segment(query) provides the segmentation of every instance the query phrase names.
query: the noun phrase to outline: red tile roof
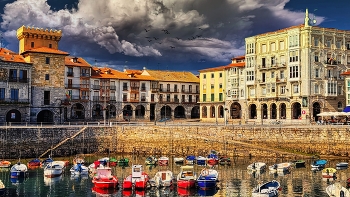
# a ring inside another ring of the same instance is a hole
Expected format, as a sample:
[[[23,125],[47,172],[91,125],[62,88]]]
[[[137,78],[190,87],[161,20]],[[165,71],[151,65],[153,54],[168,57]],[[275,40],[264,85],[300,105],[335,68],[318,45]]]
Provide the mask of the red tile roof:
[[[8,49],[4,48],[0,48],[0,59],[1,61],[10,62],[27,63],[24,59],[23,56],[20,55]]]
[[[93,67],[92,68],[91,78],[108,79],[128,79],[128,76],[124,73],[119,71],[104,67],[105,68]]]
[[[65,65],[68,66],[84,67],[90,67],[92,66],[83,59],[84,58],[78,57],[66,56],[65,59]],[[76,62],[74,62],[74,60],[76,57]]]
[[[38,47],[40,48],[36,48],[30,49],[28,50],[23,52],[22,55],[23,53],[32,52],[43,53],[56,54],[65,55],[69,55],[69,53],[56,49],[45,47]]]

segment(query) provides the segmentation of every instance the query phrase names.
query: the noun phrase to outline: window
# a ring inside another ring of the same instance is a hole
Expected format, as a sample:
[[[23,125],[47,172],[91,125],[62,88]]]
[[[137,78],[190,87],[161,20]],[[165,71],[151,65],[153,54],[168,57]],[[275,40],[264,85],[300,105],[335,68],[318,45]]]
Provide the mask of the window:
[[[272,83],[271,86],[271,92],[274,93],[276,92],[276,88],[275,83]]]
[[[336,48],[339,49],[341,48],[341,41],[338,40],[336,43]]]
[[[147,94],[143,93],[141,95],[141,101],[144,102],[146,101],[146,95]]]
[[[285,94],[286,92],[286,86],[281,86],[280,89],[280,94]]]
[[[294,84],[293,87],[293,93],[299,93],[299,85],[298,84]]]
[[[44,105],[49,105],[50,103],[50,91],[44,91]]]
[[[49,44],[49,48],[52,48],[52,44]]]
[[[19,93],[19,89],[11,89],[11,100],[14,101],[18,101]]]
[[[141,83],[141,91],[145,91],[146,89],[146,84],[145,83]]]
[[[273,43],[271,43],[270,47],[271,49],[269,50],[274,51],[276,50],[276,46],[275,48],[276,45],[274,41]]]
[[[254,81],[254,71],[247,71],[247,81]]]
[[[266,66],[266,59],[264,58],[262,58],[262,67],[265,68]]]
[[[203,79],[206,79],[206,74],[203,74]]]
[[[167,84],[167,92],[170,92],[170,84]]]
[[[185,92],[185,85],[182,85],[182,92]]]
[[[127,91],[128,89],[128,87],[127,82],[123,82],[123,91]]]
[[[315,77],[318,78],[320,77],[320,72],[318,68],[316,68],[315,71]]]
[[[296,51],[290,51],[289,55],[290,59],[290,62],[298,62],[298,52]]]
[[[318,53],[315,53],[315,57],[314,55],[315,59],[315,62],[319,62],[319,57]]]
[[[68,76],[73,77],[74,76],[73,73],[73,68],[72,67],[68,67],[67,77]]]
[[[214,73],[212,73],[211,76],[211,78],[214,78]]]
[[[284,50],[284,41],[280,41],[279,44],[280,42],[279,46],[279,50]]]
[[[178,92],[177,84],[174,84],[174,92]]]
[[[315,38],[314,41],[314,46],[319,46],[319,38]]]
[[[219,89],[222,89],[222,83],[219,84]]]
[[[255,89],[253,88],[251,89],[250,90],[250,96],[255,96]]]
[[[335,81],[329,81],[327,84],[327,88],[328,86],[327,91],[328,95],[336,95],[337,91],[337,82]]]
[[[166,101],[169,102],[170,102],[170,94],[165,95],[167,96]]]
[[[5,88],[0,88],[0,100],[5,100]]]
[[[262,87],[261,92],[262,90],[262,95],[266,95],[266,87]]]
[[[223,101],[223,93],[219,93],[219,101]]]
[[[153,94],[151,94],[151,102],[154,102],[155,100],[155,95]]]
[[[331,47],[331,39],[327,39],[326,42],[326,47]]]
[[[49,74],[45,74],[45,80],[50,80],[50,75]]]
[[[214,84],[211,84],[211,89],[214,89]]]
[[[284,79],[284,71],[282,71],[284,70],[280,71],[280,79]]]
[[[9,81],[12,82],[17,82],[17,69],[10,69],[9,76]]]
[[[315,94],[319,94],[320,92],[319,85],[317,84],[315,84],[314,88],[314,92]]]
[[[206,102],[206,94],[203,94],[203,102]]]
[[[272,79],[275,78],[275,72],[272,71],[271,73],[271,77]]]
[[[211,94],[211,101],[214,101],[214,94]]]
[[[31,48],[34,48],[34,42],[31,42]]]
[[[20,70],[19,73],[19,81],[22,82],[27,82],[27,70]]]
[[[294,65],[296,66],[291,66],[289,70],[290,70],[290,74],[289,72],[290,77],[288,77],[292,79],[293,78],[299,78],[299,70],[298,65]]]
[[[123,101],[128,101],[128,98],[126,93],[123,93]]]
[[[50,57],[46,57],[46,61],[45,59],[46,63],[46,64],[50,64]]]
[[[262,49],[261,47],[262,51],[260,52],[265,53],[266,51],[266,44],[262,44]]]
[[[189,93],[192,93],[192,85],[189,85]]]
[[[219,73],[219,77],[222,78],[222,73]]]

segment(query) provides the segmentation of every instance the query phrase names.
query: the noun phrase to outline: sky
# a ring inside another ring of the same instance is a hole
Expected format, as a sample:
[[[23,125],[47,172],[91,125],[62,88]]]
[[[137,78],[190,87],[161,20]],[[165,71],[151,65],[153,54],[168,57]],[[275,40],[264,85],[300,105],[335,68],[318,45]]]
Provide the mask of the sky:
[[[308,8],[311,17],[315,17],[317,21],[316,26],[350,30],[350,1],[346,0],[217,0],[0,0],[0,30],[2,34],[2,46],[18,53],[18,41],[16,37],[16,30],[23,25],[33,27],[62,30],[63,35],[59,45],[59,49],[68,52],[72,56],[82,57],[94,66],[103,67],[110,67],[121,71],[125,68],[130,69],[153,69],[183,71],[188,71],[198,74],[198,70],[230,64],[232,57],[240,56],[245,54],[244,38],[304,23],[305,9]]]

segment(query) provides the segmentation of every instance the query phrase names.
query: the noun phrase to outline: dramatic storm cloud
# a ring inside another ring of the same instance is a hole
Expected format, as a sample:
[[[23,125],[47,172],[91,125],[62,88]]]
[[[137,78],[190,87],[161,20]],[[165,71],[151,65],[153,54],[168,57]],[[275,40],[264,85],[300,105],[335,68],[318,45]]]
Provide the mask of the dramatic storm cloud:
[[[159,64],[175,64],[179,65],[176,69],[182,69],[181,65],[192,62],[191,64],[205,62],[214,62],[213,66],[218,66],[214,63],[229,62],[232,57],[238,55],[244,55],[244,38],[252,35],[303,23],[304,19],[304,10],[294,12],[284,9],[287,0],[162,0],[79,0],[73,9],[66,9],[55,10],[44,0],[18,0],[5,5],[2,17],[1,28],[5,31],[3,35],[10,47],[17,46],[16,29],[23,25],[56,29],[60,29],[64,32],[60,47],[61,49],[82,57],[102,59],[110,64],[122,66],[123,59],[127,59],[136,66],[140,65],[144,62],[150,60]]]

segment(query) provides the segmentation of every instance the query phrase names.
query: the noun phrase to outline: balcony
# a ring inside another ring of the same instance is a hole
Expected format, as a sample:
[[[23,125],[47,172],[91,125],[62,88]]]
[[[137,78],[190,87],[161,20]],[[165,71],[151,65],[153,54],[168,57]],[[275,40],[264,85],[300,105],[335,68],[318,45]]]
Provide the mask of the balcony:
[[[154,93],[158,93],[159,92],[159,88],[151,88],[151,92]]]
[[[110,90],[116,90],[116,86],[115,85],[111,85],[110,88]]]
[[[77,100],[81,101],[82,100],[89,100],[89,96],[84,96],[76,95],[72,95],[71,98],[71,100],[77,101]]]
[[[13,104],[11,103],[18,104],[29,104],[29,99],[25,99],[11,98],[0,98],[0,104],[10,103]]]
[[[80,89],[80,84],[67,84],[66,83],[65,88],[72,89]]]
[[[141,102],[146,102],[146,98],[144,97],[142,97],[141,100]]]
[[[123,91],[128,91],[128,86],[123,86],[123,90],[122,88]]]
[[[141,91],[146,91],[146,87],[141,87]]]
[[[100,90],[100,85],[93,85],[93,90]]]
[[[140,89],[140,87],[138,86],[131,86],[131,91],[139,91]]]
[[[72,72],[67,72],[67,76],[69,77],[73,77],[74,75],[74,73]]]
[[[160,92],[169,92],[167,93],[176,92],[174,93],[179,92],[179,89],[174,89],[168,88],[170,89],[159,89]]]
[[[116,97],[114,96],[110,96],[110,101],[116,101]]]
[[[90,73],[81,73],[81,75],[79,76],[84,77],[90,77]]]

